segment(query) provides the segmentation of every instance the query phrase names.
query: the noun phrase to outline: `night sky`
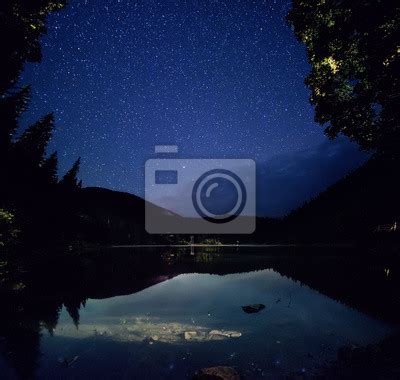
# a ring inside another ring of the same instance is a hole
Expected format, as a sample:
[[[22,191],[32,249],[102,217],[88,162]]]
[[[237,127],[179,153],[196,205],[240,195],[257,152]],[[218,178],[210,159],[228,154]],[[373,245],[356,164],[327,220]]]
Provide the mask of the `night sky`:
[[[61,175],[78,156],[82,157],[81,176],[85,186],[100,186],[133,193],[143,196],[144,180],[144,161],[154,157],[154,144],[178,144],[180,157],[221,158],[250,158],[255,160],[259,168],[261,189],[259,205],[260,214],[279,216],[339,178],[348,170],[360,164],[364,158],[355,146],[342,139],[330,143],[324,136],[322,128],[313,122],[313,110],[308,101],[309,92],[303,82],[309,70],[304,47],[296,41],[284,19],[291,2],[286,0],[243,1],[201,0],[162,1],[140,0],[69,0],[66,9],[48,18],[48,35],[42,39],[42,63],[27,66],[21,82],[32,84],[33,96],[31,107],[23,119],[24,125],[51,111],[55,114],[57,129],[49,149],[58,151]]]

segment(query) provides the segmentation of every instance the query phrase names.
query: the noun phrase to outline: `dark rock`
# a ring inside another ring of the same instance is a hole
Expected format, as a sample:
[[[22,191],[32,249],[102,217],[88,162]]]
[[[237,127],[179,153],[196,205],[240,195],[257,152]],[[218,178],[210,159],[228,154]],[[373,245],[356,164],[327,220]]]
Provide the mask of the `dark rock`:
[[[242,306],[243,311],[247,313],[256,313],[260,311],[265,308],[265,305],[261,304],[254,304],[250,305]]]
[[[195,380],[240,380],[241,378],[239,374],[235,369],[231,367],[221,366],[204,368],[197,372],[193,378]]]

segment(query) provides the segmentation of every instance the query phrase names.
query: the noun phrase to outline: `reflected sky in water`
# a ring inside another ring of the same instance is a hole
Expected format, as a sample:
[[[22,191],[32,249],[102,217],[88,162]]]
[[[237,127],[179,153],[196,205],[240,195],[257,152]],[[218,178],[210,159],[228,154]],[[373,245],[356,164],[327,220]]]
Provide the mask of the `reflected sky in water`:
[[[293,371],[308,371],[335,358],[338,348],[348,343],[366,344],[382,338],[394,328],[365,315],[271,270],[262,270],[253,272],[223,275],[197,274],[182,274],[134,294],[99,300],[90,298],[80,313],[80,321],[77,329],[64,307],[53,336],[44,330],[41,345],[42,354],[38,377],[79,378],[105,377],[110,378],[146,377],[157,378],[188,378],[197,369],[207,366],[224,365],[236,366],[246,375],[251,378],[275,376]],[[260,302],[267,307],[257,314],[245,314],[241,306]],[[77,357],[66,369],[59,362]],[[235,332],[234,337],[225,336],[224,332]]]

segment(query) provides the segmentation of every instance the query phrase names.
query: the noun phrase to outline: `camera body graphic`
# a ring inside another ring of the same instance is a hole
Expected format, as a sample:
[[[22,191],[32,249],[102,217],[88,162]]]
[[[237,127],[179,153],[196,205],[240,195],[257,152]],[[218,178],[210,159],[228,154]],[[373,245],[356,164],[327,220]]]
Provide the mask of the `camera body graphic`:
[[[148,233],[157,234],[249,234],[255,231],[256,197],[256,171],[255,162],[250,159],[200,159],[159,158],[147,160],[145,166],[145,228]],[[160,153],[169,153],[168,149],[163,149]],[[176,153],[177,149],[171,150]]]

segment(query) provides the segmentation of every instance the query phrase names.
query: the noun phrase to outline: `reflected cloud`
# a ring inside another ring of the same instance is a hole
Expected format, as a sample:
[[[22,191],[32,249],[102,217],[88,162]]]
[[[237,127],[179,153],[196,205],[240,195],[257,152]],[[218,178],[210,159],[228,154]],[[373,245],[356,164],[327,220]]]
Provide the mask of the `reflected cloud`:
[[[147,316],[139,316],[128,318],[113,318],[97,323],[89,324],[81,323],[78,330],[73,324],[60,324],[54,332],[55,336],[79,339],[95,337],[106,337],[119,342],[141,342],[151,344],[158,342],[176,344],[190,342],[202,342],[217,341],[229,339],[235,339],[242,336],[241,332],[233,330],[218,330],[195,324],[195,321],[191,324],[187,324],[176,322],[164,322],[157,318],[151,318]]]

